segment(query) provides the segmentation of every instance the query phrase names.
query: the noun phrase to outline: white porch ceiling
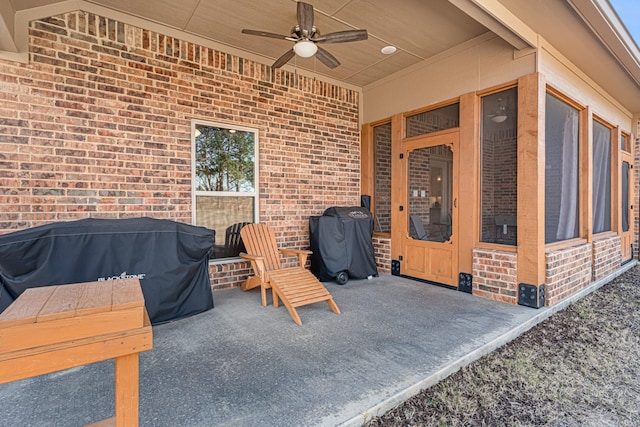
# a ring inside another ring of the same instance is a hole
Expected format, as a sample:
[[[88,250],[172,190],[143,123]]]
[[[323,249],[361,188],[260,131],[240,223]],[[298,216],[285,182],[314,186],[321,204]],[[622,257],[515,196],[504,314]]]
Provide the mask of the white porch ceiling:
[[[293,58],[286,67],[296,67],[358,87],[364,87],[397,72],[475,38],[489,31],[495,33],[516,50],[538,46],[538,33],[583,70],[595,70],[592,78],[615,96],[626,91],[611,84],[611,68],[624,77],[627,93],[630,84],[640,87],[639,49],[620,33],[625,31],[606,0],[305,0],[315,7],[315,26],[323,33],[354,29],[368,29],[369,40],[342,44],[326,44],[322,46],[341,61],[341,66],[331,70],[315,59]],[[241,29],[246,28],[288,35],[296,22],[296,0],[0,0],[0,51],[19,51],[21,41],[16,16],[36,16],[53,7],[69,10],[93,6],[158,24],[229,47],[270,65],[294,44],[290,41],[266,38],[242,34]],[[388,44],[398,48],[396,54],[384,55],[379,50]]]
[[[493,16],[477,4],[486,0],[468,0],[304,0],[314,6],[316,26],[321,33],[355,29],[367,29],[369,40],[342,44],[324,44],[324,48],[337,57],[342,64],[332,71],[314,58],[305,59],[297,57],[287,64],[356,86],[363,87],[400,70],[429,58],[492,30],[517,49],[532,45],[501,23],[502,17]],[[290,41],[266,38],[242,34],[241,29],[247,28],[288,35],[296,22],[296,0],[111,0],[0,0],[10,4],[14,12],[20,13],[57,4],[69,7],[88,3],[166,26],[256,55],[266,64],[271,64],[294,44]],[[383,55],[380,50],[386,45],[393,45],[398,49],[394,55]]]

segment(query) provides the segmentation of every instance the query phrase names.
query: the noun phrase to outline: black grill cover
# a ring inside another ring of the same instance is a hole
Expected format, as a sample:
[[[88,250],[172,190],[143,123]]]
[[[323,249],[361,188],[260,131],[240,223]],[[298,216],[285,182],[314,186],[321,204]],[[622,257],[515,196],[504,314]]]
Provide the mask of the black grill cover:
[[[126,219],[89,219],[45,225],[0,236],[0,312],[4,310],[27,288],[33,287],[117,279],[127,277],[139,277],[145,299],[145,303],[151,322],[155,324],[199,313],[214,307],[208,272],[207,253],[214,244],[215,231],[172,221],[148,218]]]
[[[368,209],[360,207],[331,207],[326,210],[322,216],[310,217],[310,245],[313,252],[311,256],[311,271],[322,281],[331,280],[344,270],[351,278],[360,279],[378,275],[372,241],[373,225],[373,217]]]

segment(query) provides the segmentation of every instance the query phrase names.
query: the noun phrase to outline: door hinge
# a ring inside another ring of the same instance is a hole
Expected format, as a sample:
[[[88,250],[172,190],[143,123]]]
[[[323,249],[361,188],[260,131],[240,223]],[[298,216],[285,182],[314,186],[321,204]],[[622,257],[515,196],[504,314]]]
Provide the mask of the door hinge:
[[[403,256],[401,255],[397,258],[401,261],[403,260]]]
[[[402,159],[404,158],[404,154],[402,153],[400,153],[399,158]]]
[[[400,207],[399,205],[399,211],[403,211],[404,209],[405,208],[401,205]]]

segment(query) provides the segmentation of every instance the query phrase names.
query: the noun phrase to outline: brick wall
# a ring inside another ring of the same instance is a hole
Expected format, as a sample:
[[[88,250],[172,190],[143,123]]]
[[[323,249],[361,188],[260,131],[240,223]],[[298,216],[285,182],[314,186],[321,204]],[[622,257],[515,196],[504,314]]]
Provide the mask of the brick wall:
[[[486,129],[483,134],[482,143],[482,156],[481,209],[481,241],[491,243],[497,243],[517,245],[517,227],[507,227],[507,233],[503,234],[503,229],[496,226],[496,215],[517,216],[517,128],[508,129]]]
[[[596,281],[618,270],[621,264],[621,237],[617,235],[610,235],[608,233],[606,237],[595,237],[592,244],[593,250],[593,263],[592,280]]]
[[[249,263],[233,261],[221,261],[223,262],[209,263],[209,274],[211,282],[211,286],[213,290],[218,290],[231,288],[240,286],[247,278],[250,275],[254,274]]]
[[[546,261],[546,305],[551,306],[583,289],[591,283],[592,271],[592,248],[591,244],[586,243],[545,253]]]
[[[90,217],[115,218],[147,216],[191,223],[192,211],[191,119],[242,125],[259,130],[259,219],[275,227],[280,245],[291,247],[308,247],[308,218],[334,205],[359,205],[360,172],[359,92],[283,70],[272,71],[270,67],[206,47],[81,11],[32,22],[29,30],[30,62],[25,64],[0,61],[0,234],[52,222]],[[244,263],[211,267],[213,286],[234,286],[248,271]]]
[[[379,274],[391,274],[391,240],[389,237],[377,236],[373,235],[373,242],[375,254],[376,263]]]
[[[512,304],[517,304],[517,254],[513,252],[474,248],[472,259],[472,274],[473,278],[472,289],[472,294],[485,298]]]

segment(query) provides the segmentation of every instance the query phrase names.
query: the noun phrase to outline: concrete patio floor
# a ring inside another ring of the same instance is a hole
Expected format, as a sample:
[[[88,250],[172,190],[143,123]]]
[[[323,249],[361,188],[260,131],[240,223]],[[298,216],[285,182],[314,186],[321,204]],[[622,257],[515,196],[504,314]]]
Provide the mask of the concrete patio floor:
[[[192,317],[153,327],[154,349],[140,355],[140,426],[311,426],[360,425],[368,418],[386,410],[465,365],[509,341],[577,298],[611,280],[613,275],[600,281],[570,300],[552,308],[535,309],[498,303],[453,290],[393,276],[383,276],[369,280],[351,280],[343,287],[331,282],[326,284],[343,313],[338,315],[331,312],[327,304],[320,303],[298,309],[303,325],[295,324],[284,307],[261,307],[259,289],[248,292],[232,289],[214,292],[215,309]],[[113,360],[12,383],[0,385],[0,426],[80,426],[113,416]]]

